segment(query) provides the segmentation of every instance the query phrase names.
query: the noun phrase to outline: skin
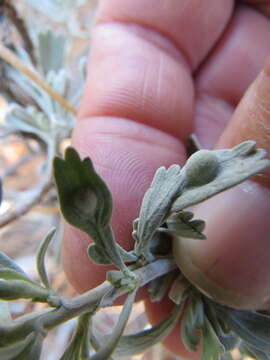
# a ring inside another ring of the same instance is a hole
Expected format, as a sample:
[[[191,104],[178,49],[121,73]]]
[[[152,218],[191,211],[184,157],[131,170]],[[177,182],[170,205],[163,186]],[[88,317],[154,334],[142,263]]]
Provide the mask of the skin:
[[[114,206],[112,223],[117,240],[127,249],[132,248],[131,223],[138,215],[141,199],[159,165],[182,164],[186,160],[185,143],[189,134],[194,131],[204,148],[228,148],[250,138],[257,141],[258,146],[270,150],[270,62],[267,58],[270,52],[269,34],[270,30],[270,1],[247,1],[249,5],[229,0],[147,0],[101,0],[92,40],[87,83],[72,141],[82,156],[91,156],[96,168],[108,184],[113,194]],[[225,289],[246,296],[257,296],[259,305],[270,295],[270,252],[265,250],[269,245],[270,175],[269,169],[265,174],[197,206],[194,210],[195,216],[203,218],[207,224],[206,233],[208,240],[204,242],[190,241],[187,249],[193,262],[204,276]],[[91,263],[85,253],[90,240],[80,232],[66,225],[62,254],[64,267],[69,281],[80,293],[95,286],[104,280],[106,267],[99,267]],[[151,304],[144,291],[140,296],[145,298],[146,311],[151,322],[155,323],[165,316],[173,305],[168,299],[159,304]],[[200,355],[187,352],[179,340],[179,330],[175,329],[164,341],[167,348],[176,354],[192,359],[198,359]]]

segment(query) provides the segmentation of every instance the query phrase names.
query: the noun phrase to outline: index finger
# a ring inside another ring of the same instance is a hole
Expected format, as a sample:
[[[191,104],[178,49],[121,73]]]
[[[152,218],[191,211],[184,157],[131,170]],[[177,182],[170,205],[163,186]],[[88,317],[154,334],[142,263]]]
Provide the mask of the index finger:
[[[90,156],[93,160],[97,171],[104,177],[112,192],[114,203],[113,226],[117,241],[126,248],[131,248],[131,222],[138,214],[140,201],[156,169],[162,165],[166,166],[183,161],[185,154],[184,146],[178,139],[185,140],[192,129],[193,107],[193,88],[192,73],[199,65],[207,53],[213,46],[229,19],[232,9],[233,1],[199,0],[169,0],[165,1],[149,0],[105,0],[101,1],[94,32],[88,69],[88,79],[81,107],[79,119],[73,135],[73,144],[83,156]],[[80,292],[98,284],[104,279],[106,268],[100,268],[90,262],[86,252],[89,240],[85,235],[67,227],[63,245],[63,262],[67,275],[72,283]]]

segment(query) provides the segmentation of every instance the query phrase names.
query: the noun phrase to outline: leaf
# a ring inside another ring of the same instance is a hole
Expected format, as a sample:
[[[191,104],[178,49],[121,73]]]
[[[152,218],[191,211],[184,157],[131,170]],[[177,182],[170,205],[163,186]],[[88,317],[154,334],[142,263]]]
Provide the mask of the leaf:
[[[89,320],[90,314],[85,314],[81,316],[80,315],[78,322],[76,330],[74,333],[70,342],[64,353],[60,359],[61,360],[77,360],[83,358],[88,358],[88,352],[90,352],[85,350],[86,345],[88,351],[89,343]]]
[[[96,172],[89,157],[81,160],[78,154],[74,148],[69,147],[65,153],[65,159],[55,158],[54,163],[54,173],[62,212],[66,220],[72,225],[88,233],[94,238],[96,238],[96,224],[103,226],[108,225],[110,221],[112,212],[112,200],[110,192],[105,183]]]
[[[37,269],[41,280],[43,284],[44,284],[46,288],[50,289],[50,285],[45,266],[45,256],[49,245],[56,231],[56,229],[52,229],[47,235],[42,242],[38,250],[36,258],[37,265]]]
[[[66,150],[65,159],[55,158],[54,163],[54,174],[57,187],[61,210],[66,221],[90,235],[92,239],[97,247],[90,250],[90,256],[93,252],[96,254],[101,254],[101,249],[106,256],[104,261],[107,261],[106,257],[121,270],[127,270],[119,252],[119,247],[116,243],[114,237],[110,224],[112,209],[112,199],[111,194],[105,183],[96,172],[89,157],[81,160],[76,150],[70,147]]]
[[[206,315],[204,317],[204,323],[201,329],[202,333],[201,340],[202,338],[202,349],[201,360],[215,360],[219,359],[220,355],[224,354],[225,350],[225,349],[221,342],[220,341]]]
[[[103,342],[102,346],[94,355],[89,358],[92,360],[101,360],[108,359],[113,353],[121,337],[129,318],[135,299],[136,294],[136,290],[129,294],[124,304],[117,323],[113,330],[111,334],[107,339],[107,341]]]
[[[206,236],[201,232],[203,231],[205,226],[205,222],[202,220],[190,220],[193,218],[193,214],[190,212],[184,211],[186,212],[181,212],[172,214],[166,221],[167,227],[168,228],[164,230],[174,235],[175,235],[187,238],[196,239],[206,239]]]
[[[53,21],[59,23],[70,21],[70,17],[73,10],[74,12],[74,7],[77,6],[81,5],[85,3],[85,0],[57,0],[59,1],[53,0],[38,0],[40,1],[32,0],[27,0],[28,4],[30,5],[36,10],[40,12]]]
[[[26,282],[34,286],[39,288],[40,287],[39,284],[30,279],[30,278],[22,273],[21,273],[9,268],[0,267],[0,279],[9,280],[16,280]]]
[[[44,340],[42,335],[38,334],[34,336],[34,338],[24,349],[20,354],[18,358],[15,359],[18,360],[36,360],[40,359],[42,348],[43,340]]]
[[[247,141],[229,150],[221,150],[207,151],[210,153],[216,158],[216,173],[212,180],[205,184],[193,186],[190,186],[189,180],[186,175],[185,186],[181,194],[172,205],[171,212],[178,212],[192,205],[194,205],[207,199],[217,194],[242,182],[252,176],[262,172],[270,165],[270,160],[264,159],[266,152],[261,149],[255,149],[255,142],[251,141]],[[200,174],[204,169],[207,174],[207,167],[206,169],[198,167],[200,163],[195,161],[194,167],[196,171],[195,172]],[[192,155],[197,157],[200,152],[206,152],[206,150],[201,150]],[[187,163],[182,170],[184,172]],[[206,161],[205,165],[210,166]]]
[[[188,293],[189,290],[191,286],[190,284],[182,274],[180,272],[180,275],[176,278],[174,280],[171,287],[168,295],[169,297],[175,304],[179,304],[187,297]]]
[[[27,276],[23,270],[10,258],[5,254],[2,252],[0,252],[0,270],[2,267],[11,269],[15,271],[24,275],[25,276]],[[29,279],[30,281],[30,278]]]
[[[100,247],[94,244],[90,244],[88,248],[88,254],[91,259],[97,264],[102,265],[111,265],[112,263],[111,259],[109,258],[108,257],[105,251]]]
[[[175,272],[170,272],[168,273],[155,279],[149,283],[148,288],[149,295],[152,302],[160,302],[164,297],[167,293],[172,284],[173,280],[175,277]]]
[[[263,352],[270,352],[270,317],[259,313],[254,311],[238,310],[230,308],[223,306],[215,305],[220,315],[228,324],[235,333],[244,341],[251,346]]]
[[[204,307],[202,302],[199,297],[191,296],[187,305],[184,312],[184,315],[181,322],[181,334],[182,340],[187,349],[191,351],[195,352],[200,341],[200,336],[198,330],[202,328],[204,319]]]
[[[46,31],[39,34],[38,39],[38,45],[39,57],[40,63],[45,74],[52,70],[56,72],[60,70],[63,66],[64,55],[65,45],[65,39],[62,35],[58,35],[49,30]]]
[[[230,350],[234,349],[239,340],[238,336],[230,330],[226,330],[226,332],[224,331],[224,327],[223,320],[218,317],[218,314],[215,309],[211,302],[210,302],[206,301],[204,301],[205,311],[208,319],[215,332],[215,333],[218,338],[220,342],[224,347],[226,351],[230,351]]]
[[[159,168],[156,172],[150,187],[145,194],[143,199],[139,217],[139,221],[135,224],[137,229],[136,234],[138,241],[136,244],[135,251],[137,255],[145,254],[146,259],[149,255],[149,243],[158,227],[163,223],[170,210],[171,205],[179,194],[181,186],[181,169],[179,165],[172,165],[167,170],[163,167]]]
[[[40,302],[47,302],[48,297],[50,296],[50,292],[46,289],[38,286],[29,282],[18,280],[0,280],[0,299],[5,300],[29,299]]]
[[[160,322],[156,325],[151,328],[142,331],[135,334],[126,335],[122,336],[119,342],[117,347],[114,352],[114,355],[116,358],[124,356],[132,356],[143,352],[152,346],[162,341],[172,330],[175,326],[182,310],[182,304],[176,306],[168,317]],[[99,333],[95,332],[95,337],[99,339],[99,341],[104,341],[104,335]]]
[[[244,342],[241,342],[239,349],[239,350],[243,355],[248,356],[255,359],[260,360],[270,360],[270,354],[269,352],[267,353],[259,350],[254,347],[251,346],[251,345]]]
[[[24,341],[20,342],[8,347],[0,348],[0,359],[3,360],[36,360],[40,359],[41,352],[42,348],[43,338],[40,334],[31,333]]]

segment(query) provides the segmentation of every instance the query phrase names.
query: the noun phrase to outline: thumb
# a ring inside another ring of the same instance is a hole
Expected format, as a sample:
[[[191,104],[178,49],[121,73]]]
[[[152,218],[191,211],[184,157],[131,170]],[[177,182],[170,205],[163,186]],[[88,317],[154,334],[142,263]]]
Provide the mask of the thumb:
[[[231,307],[253,309],[264,308],[270,301],[270,223],[269,219],[270,209],[270,168],[265,173],[209,200],[196,206],[194,210],[196,218],[203,218],[206,222],[206,241],[175,240],[174,246],[176,255],[182,270],[190,281],[215,300]],[[245,140],[256,140],[258,147],[264,147],[270,153],[270,59],[264,69],[247,91],[220,139],[217,145],[218,149],[231,147]]]

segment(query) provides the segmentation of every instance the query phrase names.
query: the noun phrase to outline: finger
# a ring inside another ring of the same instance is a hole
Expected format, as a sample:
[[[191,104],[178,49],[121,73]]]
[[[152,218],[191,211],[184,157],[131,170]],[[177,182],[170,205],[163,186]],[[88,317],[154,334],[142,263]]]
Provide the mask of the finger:
[[[214,0],[200,1],[185,0],[180,3],[176,0],[171,0],[166,2],[153,0],[149,1],[111,0],[102,2],[92,44],[86,89],[80,112],[80,120],[77,125],[73,137],[73,143],[82,155],[90,155],[98,172],[102,175],[112,191],[114,206],[112,222],[117,241],[128,249],[132,245],[131,232],[131,221],[138,216],[140,201],[155,171],[159,166],[182,162],[185,155],[184,148],[178,139],[185,140],[191,131],[194,105],[194,93],[191,69],[195,69],[220,35],[229,19],[232,9],[232,1],[223,0],[218,3]],[[86,252],[89,241],[83,234],[66,228],[62,254],[64,266],[68,277],[77,290],[82,291],[95,286],[105,277],[105,268],[95,266],[87,259]],[[211,9],[211,21],[209,21],[209,9]]]
[[[242,2],[247,4],[251,6],[256,8],[257,9],[267,16],[270,16],[270,1],[268,0],[242,0]]]
[[[204,148],[213,148],[224,130],[231,117],[236,106],[239,102],[247,88],[256,77],[261,70],[267,57],[270,53],[270,44],[266,35],[270,32],[270,21],[261,14],[248,7],[240,6],[236,10],[226,30],[209,57],[204,63],[197,74],[196,79],[196,91],[195,132]]]
[[[91,51],[88,80],[80,114],[81,119],[77,124],[73,137],[73,143],[83,156],[90,155],[98,171],[109,184],[114,199],[113,226],[118,241],[122,244],[133,244],[130,234],[132,220],[138,216],[140,201],[157,167],[181,161],[184,156],[183,147],[178,140],[167,133],[174,133],[183,140],[191,132],[193,107],[193,87],[189,68],[183,54],[191,53],[193,62],[200,62],[200,58],[209,50],[227,22],[232,6],[231,2],[226,0],[217,3],[213,0],[209,0],[202,3],[198,0],[179,2],[175,0],[166,1],[166,8],[163,1],[125,1],[115,0],[101,2],[101,8],[99,13]],[[104,268],[97,268],[89,262],[85,254],[89,239],[67,228],[63,245],[63,263],[68,276],[74,286],[81,292],[96,285],[105,275]],[[181,43],[184,34],[193,32],[195,38],[203,33],[204,47],[198,51],[196,40],[190,48],[189,41]],[[212,17],[211,22],[205,20],[208,15],[211,7]],[[185,20],[187,16],[197,21],[189,23]],[[173,30],[176,25],[177,33]]]
[[[198,0],[184,1],[171,0],[166,2],[153,0],[147,2],[143,1],[106,0],[102,1],[93,38],[88,77],[85,94],[81,108],[80,116],[85,118],[92,116],[112,116],[132,119],[144,123],[185,139],[192,129],[193,105],[193,87],[190,67],[195,69],[212,47],[229,20],[233,5],[233,1],[219,1],[209,0],[202,2]],[[211,16],[211,21],[206,20]]]
[[[133,242],[131,238],[132,226],[132,221],[138,217],[139,209],[143,194],[150,183],[155,171],[161,164],[167,167],[173,163],[183,163],[185,152],[184,148],[178,139],[146,125],[118,118],[99,117],[91,119],[91,123],[86,120],[81,120],[73,135],[73,144],[80,152],[82,157],[91,156],[97,170],[106,181],[113,196],[113,210],[112,223],[116,238],[120,245],[128,250],[132,248]],[[69,280],[80,293],[99,284],[103,281],[108,267],[99,266],[92,263],[87,255],[87,250],[90,240],[87,235],[70,227],[66,227],[62,252],[63,265],[67,276]]]
[[[203,242],[182,241],[177,251],[183,260],[183,271],[189,279],[217,301],[235,307],[256,309],[264,307],[270,300],[270,283],[269,266],[270,262],[269,241],[270,186],[269,169],[264,176],[259,177],[259,182],[249,181],[196,207],[195,215],[204,219],[207,225],[206,229],[207,241]],[[264,70],[257,78],[247,91],[239,105],[218,144],[218,149],[234,145],[244,140],[251,139],[256,140],[258,145],[270,150],[270,70],[268,62]]]

